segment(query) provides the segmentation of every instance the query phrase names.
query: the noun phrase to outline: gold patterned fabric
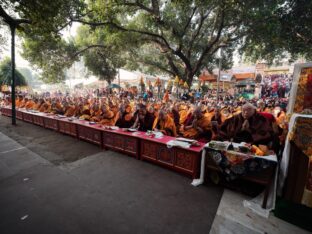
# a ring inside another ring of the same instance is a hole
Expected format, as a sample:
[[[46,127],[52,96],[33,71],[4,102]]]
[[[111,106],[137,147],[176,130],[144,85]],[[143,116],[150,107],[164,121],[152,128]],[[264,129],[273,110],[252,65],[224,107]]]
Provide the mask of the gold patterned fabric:
[[[306,184],[303,195],[302,200],[302,204],[304,204],[310,207],[312,207],[312,118],[299,117],[298,116],[291,132],[289,134],[289,140],[294,142],[299,149],[302,150],[303,153],[309,157],[309,167]]]
[[[303,204],[309,207],[312,207],[312,157],[310,157],[309,164],[308,178],[307,181],[306,186],[304,190],[302,200],[302,204]]]
[[[298,117],[291,132],[289,134],[289,140],[294,142],[298,147],[300,149],[309,157],[311,157],[312,155],[312,118],[310,118]]]
[[[299,79],[298,84],[297,93],[295,99],[294,107],[293,112],[296,113],[300,113],[305,109],[312,109],[312,67],[308,67],[310,68],[302,68]]]

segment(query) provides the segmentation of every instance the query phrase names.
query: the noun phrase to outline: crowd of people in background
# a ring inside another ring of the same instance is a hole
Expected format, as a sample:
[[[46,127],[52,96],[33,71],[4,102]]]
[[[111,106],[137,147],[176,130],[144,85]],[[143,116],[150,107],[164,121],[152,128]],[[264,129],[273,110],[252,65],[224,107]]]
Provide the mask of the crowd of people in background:
[[[49,114],[60,115],[92,122],[103,125],[112,126],[117,126],[121,128],[134,128],[140,131],[158,131],[170,136],[180,136],[204,142],[212,140],[227,140],[237,142],[245,142],[253,144],[264,144],[278,152],[283,144],[287,130],[286,121],[286,110],[288,99],[283,95],[275,95],[280,90],[272,87],[272,92],[265,92],[261,98],[255,98],[248,100],[227,94],[220,95],[218,101],[212,91],[203,95],[197,90],[182,93],[178,98],[166,91],[161,98],[141,93],[135,94],[125,89],[120,92],[116,90],[101,92],[103,90],[81,90],[72,94],[57,91],[31,95],[19,94],[16,100],[16,107]],[[11,106],[11,97],[7,96],[0,101],[2,106]],[[271,79],[271,82],[279,82],[278,88],[284,86],[282,78]],[[264,83],[269,84],[269,79],[265,79]]]
[[[277,75],[271,75],[265,76],[262,80],[262,97],[269,97],[273,96],[274,97],[285,98],[288,93],[290,92],[292,80],[292,76],[285,74],[281,74]]]

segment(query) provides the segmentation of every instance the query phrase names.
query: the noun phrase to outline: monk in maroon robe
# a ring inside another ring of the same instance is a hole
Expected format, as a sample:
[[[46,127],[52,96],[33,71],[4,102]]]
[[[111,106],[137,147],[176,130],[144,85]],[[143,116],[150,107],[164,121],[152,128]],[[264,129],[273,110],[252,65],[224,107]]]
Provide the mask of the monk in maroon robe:
[[[226,120],[221,126],[219,131],[218,138],[222,140],[229,140],[233,139],[234,142],[243,142],[255,144],[267,144],[273,140],[273,132],[272,127],[268,120],[263,116],[256,112],[256,107],[249,103],[242,106],[242,111],[239,115],[235,115],[231,118]]]

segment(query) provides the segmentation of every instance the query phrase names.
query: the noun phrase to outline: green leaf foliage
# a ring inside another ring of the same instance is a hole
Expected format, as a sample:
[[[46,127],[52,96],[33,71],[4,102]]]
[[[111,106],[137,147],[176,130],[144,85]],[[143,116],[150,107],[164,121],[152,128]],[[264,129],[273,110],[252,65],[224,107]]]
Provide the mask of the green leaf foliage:
[[[10,86],[12,81],[12,71],[11,62],[10,58],[6,58],[2,60],[0,64],[0,86],[2,85],[6,85]],[[26,86],[27,84],[25,77],[17,70],[15,70],[15,81],[16,86]]]
[[[14,11],[18,13],[20,17],[30,19],[32,23],[18,30],[24,41],[24,57],[42,71],[42,77],[45,81],[52,82],[64,80],[63,70],[71,66],[72,62],[82,57],[89,70],[102,79],[111,80],[116,73],[116,69],[122,67],[154,74],[162,73],[171,76],[177,75],[190,85],[194,77],[198,75],[203,68],[213,69],[218,62],[217,52],[221,47],[223,51],[222,68],[231,68],[234,49],[240,48],[241,54],[251,60],[264,59],[271,61],[278,59],[288,53],[294,57],[301,56],[308,58],[312,57],[312,1],[308,0],[161,0],[57,0],[53,1],[41,0],[4,0],[4,5],[10,5]],[[78,22],[83,25],[74,39],[65,41],[61,36],[61,30],[74,22]]]

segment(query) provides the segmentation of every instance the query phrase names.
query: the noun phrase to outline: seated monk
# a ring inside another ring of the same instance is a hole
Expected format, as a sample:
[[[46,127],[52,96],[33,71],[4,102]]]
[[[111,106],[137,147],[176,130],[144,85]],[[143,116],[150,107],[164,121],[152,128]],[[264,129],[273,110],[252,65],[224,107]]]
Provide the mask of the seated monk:
[[[273,113],[274,116],[276,120],[276,123],[279,127],[284,128],[285,126],[286,118],[286,114],[282,109],[282,108],[278,106],[274,108]]]
[[[225,121],[226,120],[234,116],[232,114],[229,109],[230,108],[224,107],[221,109],[221,122],[224,123]]]
[[[214,115],[211,119],[211,121],[217,121],[218,125],[222,126],[220,125],[225,122],[225,120],[230,118],[234,116],[230,113],[230,112],[228,108],[224,107],[221,110],[218,106],[214,111]]]
[[[177,105],[173,104],[170,108],[169,116],[173,119],[177,130],[178,131],[180,127],[180,116]]]
[[[77,108],[76,107],[76,106],[72,104],[68,104],[67,108],[65,110],[65,114],[63,114],[67,117],[72,117],[76,115]]]
[[[25,98],[20,102],[19,107],[20,108],[25,108],[26,103],[28,102],[28,98]]]
[[[91,121],[98,122],[100,122],[101,118],[102,111],[101,110],[98,103],[94,103],[92,107],[90,112],[91,114]]]
[[[39,108],[39,112],[42,112],[47,113],[47,110],[50,109],[50,104],[48,102],[44,101],[43,102],[40,106]]]
[[[0,104],[1,107],[6,106],[7,106],[7,99],[6,98],[2,98]]]
[[[117,103],[115,102],[110,102],[109,104],[109,108],[114,114],[114,123],[116,123],[119,117],[119,107]]]
[[[189,111],[188,107],[186,105],[182,104],[179,107],[179,114],[180,118],[179,123],[182,125],[186,120],[190,112]]]
[[[158,111],[160,110],[156,109],[155,110],[155,106],[157,109],[157,106],[153,105],[149,105],[151,104],[147,105],[147,109],[148,113],[154,116],[155,119],[158,115]]]
[[[273,113],[273,109],[272,104],[269,103],[267,107],[265,108],[264,112],[269,113]]]
[[[74,116],[78,118],[83,115],[83,103],[81,102],[77,102],[79,103],[75,103],[75,110],[76,108],[75,115]]]
[[[256,107],[249,103],[247,103],[242,106],[242,112],[225,121],[220,128],[218,137],[222,140],[229,140],[233,139],[234,142],[245,142],[253,144],[265,144],[269,143],[272,139],[272,128],[268,120],[263,116],[256,112]]]
[[[212,135],[211,126],[211,122],[208,116],[205,115],[202,110],[202,107],[197,107],[194,112],[193,115],[193,119],[192,123],[185,126],[183,126],[183,137],[208,142],[206,141],[210,141]]]
[[[35,104],[35,102],[30,98],[25,104],[25,108],[28,109],[32,109]]]
[[[131,107],[130,104],[126,104],[125,107],[121,108],[116,125],[117,126],[121,128],[130,128],[134,123],[134,119],[131,111]]]
[[[109,107],[112,112],[116,115],[117,114],[119,110],[118,105],[113,102],[109,102]]]
[[[23,100],[23,97],[22,96],[18,96],[18,97],[15,102],[16,104],[16,108],[20,108],[20,106]]]
[[[260,112],[265,112],[265,104],[263,100],[261,99],[260,98],[257,102],[257,111]]]
[[[64,114],[63,109],[63,108],[58,102],[54,101],[53,103],[52,101],[51,109],[50,113],[62,115]]]
[[[172,136],[176,137],[177,135],[176,127],[174,121],[164,109],[161,109],[159,112],[158,117],[154,119],[153,130],[155,131],[159,131],[163,133],[165,135]]]
[[[79,118],[82,119],[87,120],[89,121],[91,117],[90,108],[87,100],[85,100],[83,105],[82,106],[81,110],[81,114]]]
[[[210,107],[208,108],[203,108],[201,109],[205,112],[203,113],[211,122],[211,120],[215,115],[215,108]]]
[[[57,100],[56,105],[56,106],[58,110],[58,114],[63,115],[65,114],[65,111],[66,107],[65,109],[64,104],[65,104],[67,108],[68,103],[67,105],[67,102],[62,102],[59,100]]]
[[[115,125],[115,116],[113,112],[113,111],[110,110],[108,105],[104,104],[101,107],[101,113],[102,111],[100,118],[100,122],[102,125],[113,126]]]
[[[33,110],[39,111],[40,105],[41,107],[42,103],[44,103],[44,100],[42,99],[38,99],[40,100],[36,99],[35,102],[34,107],[33,105]]]
[[[134,124],[132,127],[133,128],[138,128],[139,131],[143,131],[145,132],[153,129],[153,125],[155,118],[152,114],[148,112],[146,106],[142,104],[140,104],[139,107],[135,123]]]

